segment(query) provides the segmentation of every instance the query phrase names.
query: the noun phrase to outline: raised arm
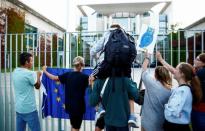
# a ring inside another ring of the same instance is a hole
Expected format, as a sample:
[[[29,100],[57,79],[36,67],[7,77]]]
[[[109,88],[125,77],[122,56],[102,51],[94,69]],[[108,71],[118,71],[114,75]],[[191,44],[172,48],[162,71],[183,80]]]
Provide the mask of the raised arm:
[[[145,52],[145,57],[142,65],[142,69],[143,71],[147,70],[148,65],[150,60],[150,54],[147,53],[149,52]]]
[[[94,44],[90,51],[91,58],[92,57],[96,58],[97,53],[103,50],[105,39],[105,37],[103,37],[98,41],[96,41],[98,42]]]
[[[53,80],[58,81],[59,81],[59,77],[51,74],[48,72],[47,72],[46,68],[48,67],[44,66],[42,68],[43,72],[47,75],[46,76]]]
[[[175,68],[166,62],[162,57],[159,51],[157,51],[156,54],[156,56],[159,62],[164,66],[173,74],[174,74],[175,70]]]

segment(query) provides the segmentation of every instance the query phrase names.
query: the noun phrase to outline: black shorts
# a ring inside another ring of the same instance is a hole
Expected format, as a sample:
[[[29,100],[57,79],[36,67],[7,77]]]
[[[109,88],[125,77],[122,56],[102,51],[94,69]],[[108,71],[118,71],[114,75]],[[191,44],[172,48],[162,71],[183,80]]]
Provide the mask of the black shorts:
[[[78,115],[80,116],[76,115],[69,115],[70,119],[70,122],[72,126],[72,128],[76,129],[80,129],[83,117],[83,115]]]
[[[165,120],[163,125],[164,131],[191,131],[189,125],[190,124],[178,124],[169,122],[166,120]]]
[[[100,117],[97,121],[95,126],[101,129],[104,129],[105,126],[104,117]]]

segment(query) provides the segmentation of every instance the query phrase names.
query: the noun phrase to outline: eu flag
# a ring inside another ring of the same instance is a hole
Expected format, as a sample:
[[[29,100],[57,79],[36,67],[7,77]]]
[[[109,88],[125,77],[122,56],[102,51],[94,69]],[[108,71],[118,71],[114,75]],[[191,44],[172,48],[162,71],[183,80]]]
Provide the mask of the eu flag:
[[[45,90],[43,94],[42,113],[44,118],[45,117],[50,116],[54,118],[60,118],[69,119],[69,113],[68,115],[65,111],[65,106],[64,102],[65,98],[64,91],[65,88],[64,85],[50,79],[44,74],[43,73],[42,81],[43,87],[44,85]],[[84,115],[84,120],[94,120],[95,118],[95,109],[89,105],[89,98],[88,93],[88,89],[87,87],[85,95],[86,111]],[[73,69],[52,68],[47,68],[47,71],[52,74],[57,76],[67,72],[73,71]],[[84,73],[88,75],[89,75],[93,72],[92,71],[91,69],[84,69],[83,72]]]

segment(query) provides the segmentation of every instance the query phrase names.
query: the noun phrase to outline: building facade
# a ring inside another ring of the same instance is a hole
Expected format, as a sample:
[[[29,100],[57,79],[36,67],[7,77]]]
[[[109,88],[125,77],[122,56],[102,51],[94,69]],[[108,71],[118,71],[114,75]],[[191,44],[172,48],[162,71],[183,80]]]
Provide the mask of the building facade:
[[[80,20],[85,20],[86,18],[86,21],[79,24],[83,27],[81,32],[94,31],[92,35],[95,36],[101,36],[99,37],[92,37],[92,40],[88,39],[90,37],[86,33],[87,37],[82,38],[84,41],[88,43],[88,45],[92,46],[103,34],[103,32],[107,31],[110,25],[114,23],[117,23],[121,25],[124,29],[135,37],[136,43],[138,37],[140,33],[141,28],[143,24],[149,25],[159,29],[159,34],[158,43],[158,48],[169,47],[165,45],[168,43],[164,41],[168,40],[166,39],[168,26],[167,25],[167,16],[163,14],[162,15],[157,11],[152,8],[155,6],[164,3],[164,4],[161,8],[171,2],[172,1],[157,1],[153,0],[148,2],[130,1],[122,2],[118,3],[110,2],[101,3],[99,2],[94,3],[84,2],[84,4],[78,6],[84,16],[80,18],[82,19]],[[95,10],[91,13],[86,13],[86,10],[82,10],[84,6],[94,9]],[[138,55],[139,62],[140,61],[142,61],[141,56],[142,55]],[[154,61],[154,57],[153,56],[152,61]]]
[[[65,40],[64,42],[65,37],[64,32],[65,34],[66,30],[53,22],[34,10],[23,3],[17,0],[9,0],[7,1],[1,1],[0,15],[0,19],[1,49],[1,66],[4,67],[6,66],[9,67],[11,63],[13,67],[17,66],[16,63],[17,59],[16,55],[23,51],[28,51],[32,53],[36,59],[34,66],[41,65],[45,64],[49,66],[54,65],[56,66],[63,63],[61,59],[65,58],[64,50],[63,46],[65,46]],[[46,52],[52,52],[50,50],[58,48],[58,52],[53,54],[49,53],[46,56]],[[16,53],[9,53],[10,44],[12,44],[12,49],[16,51]],[[51,61],[51,54],[57,60]],[[38,55],[41,55],[40,61],[39,59]],[[47,59],[44,64],[43,59]],[[7,33],[9,35],[3,35]],[[12,58],[12,64],[10,59]]]

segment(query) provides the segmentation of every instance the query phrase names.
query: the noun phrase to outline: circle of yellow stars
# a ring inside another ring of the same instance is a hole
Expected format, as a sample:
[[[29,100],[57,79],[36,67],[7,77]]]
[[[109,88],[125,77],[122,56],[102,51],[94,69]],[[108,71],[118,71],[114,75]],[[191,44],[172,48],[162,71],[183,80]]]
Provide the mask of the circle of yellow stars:
[[[61,100],[62,99],[58,96],[57,98],[56,96],[56,101],[59,103]],[[56,87],[54,90],[55,93],[58,93],[58,89]],[[65,109],[65,104],[64,105],[63,103],[62,108]]]

